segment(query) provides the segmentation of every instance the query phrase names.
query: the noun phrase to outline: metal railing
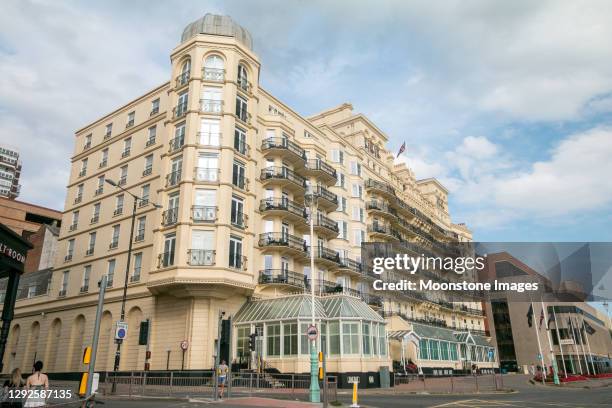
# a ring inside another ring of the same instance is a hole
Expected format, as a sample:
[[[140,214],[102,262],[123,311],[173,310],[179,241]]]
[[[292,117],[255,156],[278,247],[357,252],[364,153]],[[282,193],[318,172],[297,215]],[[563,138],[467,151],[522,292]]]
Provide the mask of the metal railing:
[[[200,109],[202,112],[219,114],[222,113],[223,107],[223,102],[222,100],[210,99],[201,99],[200,102]]]
[[[192,219],[197,222],[213,222],[217,220],[217,213],[218,207],[214,206],[201,206],[197,205],[192,207]]]
[[[221,143],[221,138],[222,136],[220,132],[213,133],[209,132],[197,132],[198,137],[199,145],[203,147],[219,147]]]
[[[314,220],[314,225],[318,227],[323,227],[332,231],[339,234],[339,230],[337,222],[330,218],[322,214],[318,213],[317,214]]]
[[[180,170],[175,170],[167,175],[166,178],[166,187],[171,187],[176,185],[180,182],[182,175],[182,171]]]
[[[316,170],[321,171],[327,174],[335,179],[337,178],[337,174],[336,170],[322,159],[311,159],[307,161],[307,168],[310,170]]]
[[[187,84],[189,80],[190,76],[190,71],[188,71],[181,73],[176,79],[176,87],[180,87]]]
[[[307,215],[305,208],[291,200],[281,197],[273,197],[269,198],[263,199],[260,202],[260,211],[284,210],[306,219]]]
[[[187,112],[188,108],[188,102],[184,102],[177,105],[177,106],[173,108],[173,116],[175,119],[178,118],[185,116]]]
[[[202,71],[202,76],[204,80],[209,81],[213,81],[217,82],[225,80],[224,79],[225,70],[216,68],[204,67]]]
[[[305,161],[306,159],[305,151],[296,143],[284,137],[274,137],[270,138],[267,138],[262,141],[262,145],[261,147],[263,151],[273,149],[285,149],[290,152],[291,152],[300,158]]]
[[[281,246],[293,248],[298,250],[307,251],[308,247],[305,241],[301,238],[287,233],[279,232],[269,232],[260,234],[258,244],[260,247],[273,246]]]
[[[395,371],[394,378],[394,392],[421,392],[444,393],[473,393],[505,390],[502,374],[495,373],[493,369],[487,368],[481,368],[472,373],[459,374],[453,370],[449,369],[433,369],[431,374],[402,373],[401,368]]]
[[[178,210],[180,210],[176,207],[174,208],[170,208],[166,210],[162,213],[162,224],[165,226],[176,224],[178,220]]]
[[[216,252],[215,250],[197,249],[188,249],[188,261],[190,265],[195,266],[193,265],[202,266],[210,266],[215,265],[215,256]]]
[[[322,185],[318,185],[312,188],[312,193],[317,196],[337,205],[338,203],[338,199],[337,195],[333,193],[323,186]]]
[[[166,252],[159,254],[158,259],[158,268],[161,268],[170,266],[174,265],[174,258],[175,254],[174,251],[169,251],[171,252]]]
[[[176,151],[180,149],[184,144],[185,135],[180,135],[175,137],[169,141],[169,153],[175,152]]]
[[[298,175],[293,171],[286,167],[281,167],[273,166],[262,169],[261,174],[261,180],[278,179],[283,179],[288,180],[301,187],[306,189],[306,180],[302,177]]]
[[[307,285],[308,279],[305,275],[297,273],[293,271],[286,270],[280,269],[265,269],[259,271],[259,284],[285,284],[298,287],[303,288]]]
[[[324,259],[335,262],[339,264],[341,263],[340,256],[338,252],[332,249],[325,247],[321,245],[316,246],[316,251],[315,253],[318,258]]]
[[[385,192],[391,195],[395,195],[395,190],[393,187],[386,183],[380,182],[376,180],[372,179],[368,179],[365,183],[365,188],[368,189],[374,189]]]
[[[210,168],[196,167],[194,172],[196,181],[213,182],[219,182],[219,168]]]

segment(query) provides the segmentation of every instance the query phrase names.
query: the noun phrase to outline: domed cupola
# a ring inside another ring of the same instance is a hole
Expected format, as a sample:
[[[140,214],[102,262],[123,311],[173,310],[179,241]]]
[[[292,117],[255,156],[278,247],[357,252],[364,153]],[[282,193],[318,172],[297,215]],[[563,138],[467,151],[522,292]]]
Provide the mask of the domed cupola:
[[[238,41],[252,51],[252,38],[250,34],[247,30],[236,23],[231,17],[207,13],[207,14],[186,26],[181,37],[181,42],[184,42],[194,37],[199,34],[226,36],[234,37]]]

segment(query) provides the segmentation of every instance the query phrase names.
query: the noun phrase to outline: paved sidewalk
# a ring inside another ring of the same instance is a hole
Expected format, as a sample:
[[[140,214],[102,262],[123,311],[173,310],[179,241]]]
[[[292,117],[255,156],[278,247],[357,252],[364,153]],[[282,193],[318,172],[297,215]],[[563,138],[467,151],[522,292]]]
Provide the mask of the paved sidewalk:
[[[323,404],[299,401],[283,400],[269,398],[255,397],[238,397],[225,400],[216,403],[216,405],[227,406],[269,407],[270,408],[280,407],[287,408],[308,408],[321,407]]]

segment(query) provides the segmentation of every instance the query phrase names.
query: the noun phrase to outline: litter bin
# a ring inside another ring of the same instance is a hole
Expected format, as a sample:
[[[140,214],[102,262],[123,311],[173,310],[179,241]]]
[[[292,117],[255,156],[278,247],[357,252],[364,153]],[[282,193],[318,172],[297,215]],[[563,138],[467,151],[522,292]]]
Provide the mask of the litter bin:
[[[379,372],[380,382],[380,388],[390,388],[390,374],[389,367],[385,366],[380,366]]]

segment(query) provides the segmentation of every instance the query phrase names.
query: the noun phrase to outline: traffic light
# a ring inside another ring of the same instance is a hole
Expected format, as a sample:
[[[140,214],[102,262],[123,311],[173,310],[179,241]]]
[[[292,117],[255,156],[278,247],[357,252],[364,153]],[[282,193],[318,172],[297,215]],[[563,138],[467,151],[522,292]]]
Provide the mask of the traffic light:
[[[251,351],[255,351],[256,339],[257,335],[256,333],[252,333],[249,337],[249,348]]]
[[[141,345],[147,345],[148,343],[149,327],[149,320],[147,319],[148,320],[141,321],[140,325],[139,334],[139,340],[138,344]]]

